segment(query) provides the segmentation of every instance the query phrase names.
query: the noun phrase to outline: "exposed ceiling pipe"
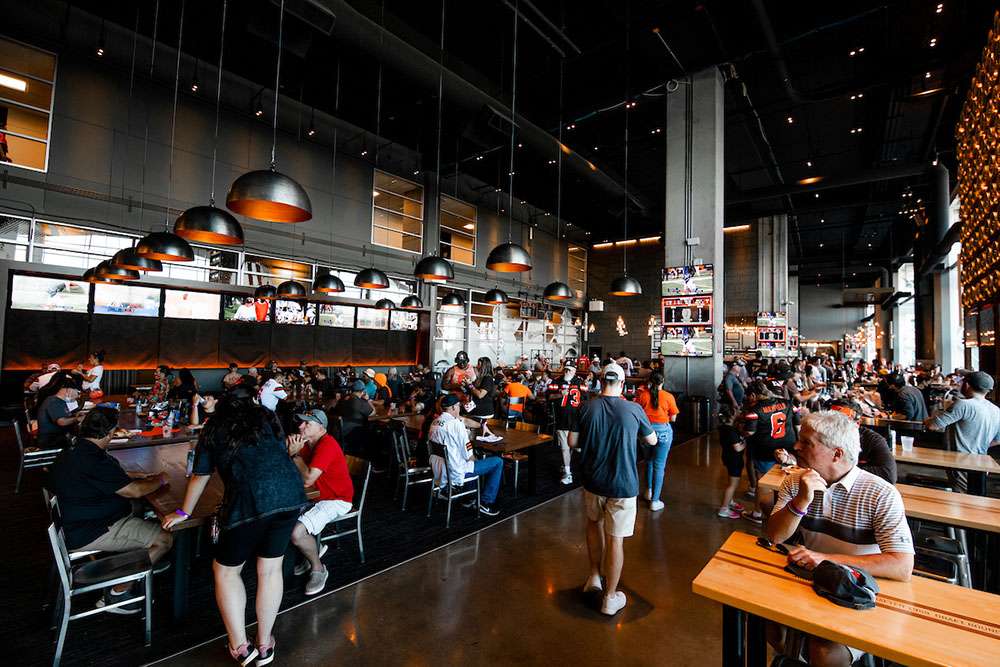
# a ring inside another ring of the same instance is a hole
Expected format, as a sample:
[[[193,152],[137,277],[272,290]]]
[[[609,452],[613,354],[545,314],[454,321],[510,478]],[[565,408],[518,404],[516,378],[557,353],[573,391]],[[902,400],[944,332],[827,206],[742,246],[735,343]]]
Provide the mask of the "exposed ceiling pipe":
[[[793,103],[801,105],[804,101],[802,95],[798,92],[793,83],[784,57],[778,44],[770,19],[764,6],[763,0],[753,0],[753,4],[761,29],[764,34],[767,46],[787,95]]]
[[[582,54],[581,50],[565,33],[563,29],[557,26],[540,10],[529,0],[520,0],[522,4],[529,8],[565,42],[578,55]]]
[[[755,202],[789,195],[804,194],[810,194],[825,190],[835,189],[877,182],[907,178],[924,175],[927,170],[927,166],[921,163],[894,166],[861,171],[849,175],[829,178],[807,185],[778,186],[754,189],[737,195],[727,201],[725,205]]]
[[[949,228],[940,242],[932,249],[923,263],[915,272],[914,281],[916,282],[934,270],[934,268],[946,258],[951,251],[953,245],[961,241],[961,235],[962,221],[960,220]]]

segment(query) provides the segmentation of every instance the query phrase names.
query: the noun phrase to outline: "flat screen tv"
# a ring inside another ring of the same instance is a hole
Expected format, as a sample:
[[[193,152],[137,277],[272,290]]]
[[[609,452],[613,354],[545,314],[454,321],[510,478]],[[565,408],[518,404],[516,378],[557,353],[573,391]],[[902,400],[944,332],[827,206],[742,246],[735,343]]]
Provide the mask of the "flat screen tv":
[[[712,295],[703,295],[701,296],[666,297],[661,299],[662,325],[701,325],[708,326],[712,325]]]
[[[355,307],[351,306],[334,304],[319,304],[319,325],[322,326],[344,328],[354,328],[355,318]]]
[[[223,320],[228,321],[235,321],[253,323],[259,323],[268,322],[270,318],[271,302],[267,300],[257,299],[247,295],[234,295],[228,294],[223,296]]]
[[[389,311],[372,308],[358,307],[357,318],[357,329],[369,329],[388,330]]]
[[[713,348],[712,327],[673,326],[663,326],[660,352],[665,356],[673,356],[696,357],[712,356]]]
[[[170,290],[165,290],[164,305],[164,317],[169,318],[209,320],[218,320],[220,304],[220,295],[205,292]]]
[[[418,314],[414,312],[410,312],[399,310],[391,311],[390,322],[390,330],[397,331],[404,331],[417,330],[418,326]]]
[[[87,313],[89,304],[90,284],[81,280],[56,278],[48,278],[14,274],[12,278],[11,305],[13,309]]]
[[[662,271],[661,296],[673,296],[707,294],[713,293],[714,269],[713,264],[695,264],[688,266],[665,267]]]
[[[103,284],[99,283],[95,285],[94,298],[94,314],[109,314],[129,316],[158,317],[159,313],[161,294],[161,289],[133,285]]]
[[[302,301],[292,300],[277,300],[275,303],[275,322],[279,324],[308,325],[313,325],[316,321],[316,304]]]

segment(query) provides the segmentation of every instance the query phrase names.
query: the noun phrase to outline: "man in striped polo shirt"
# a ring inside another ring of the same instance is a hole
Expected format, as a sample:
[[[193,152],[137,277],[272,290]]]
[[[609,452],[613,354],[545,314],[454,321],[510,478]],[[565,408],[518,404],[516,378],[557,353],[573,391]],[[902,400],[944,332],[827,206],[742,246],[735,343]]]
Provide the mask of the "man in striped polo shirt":
[[[860,450],[859,430],[853,420],[837,411],[812,413],[803,420],[795,450],[797,460],[804,469],[800,474],[789,475],[779,489],[778,498],[767,525],[768,538],[775,543],[784,542],[799,532],[804,546],[790,547],[788,561],[811,571],[824,559],[862,568],[877,577],[908,581],[912,573],[914,549],[900,494],[892,484],[857,467]],[[850,665],[862,655],[862,651],[826,640],[801,634],[777,625],[768,624],[768,641],[779,653],[807,661],[811,665]]]

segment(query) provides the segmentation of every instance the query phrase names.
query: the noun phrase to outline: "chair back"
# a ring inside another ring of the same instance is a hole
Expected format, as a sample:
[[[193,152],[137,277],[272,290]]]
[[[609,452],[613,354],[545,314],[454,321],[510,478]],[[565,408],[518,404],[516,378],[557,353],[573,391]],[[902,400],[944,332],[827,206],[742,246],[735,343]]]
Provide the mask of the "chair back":
[[[343,447],[343,441],[342,437],[343,429],[343,421],[341,416],[334,416],[330,417],[328,413],[329,430],[328,430],[334,438]]]
[[[512,410],[513,406],[517,405],[524,406],[525,401],[525,397],[510,397],[508,400],[508,411],[511,413],[516,413],[520,415],[521,411],[516,411]]]
[[[72,583],[72,571],[71,562],[68,550],[65,543],[65,539],[63,529],[54,522],[48,526],[48,534],[51,548],[58,573],[64,590],[64,594],[68,594],[71,589]]]
[[[49,516],[51,522],[57,522],[56,518],[59,514],[58,501],[55,495],[50,493],[47,489],[43,487],[42,492],[46,510]]]
[[[540,425],[530,423],[522,421],[518,421],[515,425],[515,430],[529,432],[537,434],[540,430]]]
[[[435,473],[433,477],[432,486],[435,487],[442,486],[446,483],[450,483],[451,478],[449,461],[447,456],[446,447],[442,444],[431,441],[428,441],[428,445],[430,454],[440,457],[443,461],[444,475],[439,480]]]
[[[372,467],[371,462],[365,459],[351,455],[346,455],[345,458],[347,465],[349,474],[355,482],[361,481],[360,497],[357,488],[357,484],[355,484],[355,509],[360,513],[363,509],[365,503]]]
[[[408,465],[410,456],[409,443],[406,431],[405,425],[399,421],[393,420],[389,420],[389,429],[392,442],[394,456],[401,469],[405,469]]]

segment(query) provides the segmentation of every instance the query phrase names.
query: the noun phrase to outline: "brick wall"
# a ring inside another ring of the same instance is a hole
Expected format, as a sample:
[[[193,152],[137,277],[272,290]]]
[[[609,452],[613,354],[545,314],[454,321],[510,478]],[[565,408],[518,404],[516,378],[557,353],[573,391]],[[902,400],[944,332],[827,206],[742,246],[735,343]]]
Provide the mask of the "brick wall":
[[[588,295],[590,299],[604,300],[605,312],[589,312],[589,319],[597,329],[589,335],[586,347],[600,346],[604,354],[610,352],[616,355],[623,350],[631,357],[642,360],[650,358],[650,339],[647,335],[649,315],[659,316],[662,268],[664,260],[663,246],[659,242],[628,247],[629,275],[639,281],[643,289],[643,294],[635,297],[617,297],[607,294],[611,281],[622,273],[622,248],[591,250],[588,257]],[[620,314],[624,319],[628,335],[623,337],[618,335],[615,322]]]

